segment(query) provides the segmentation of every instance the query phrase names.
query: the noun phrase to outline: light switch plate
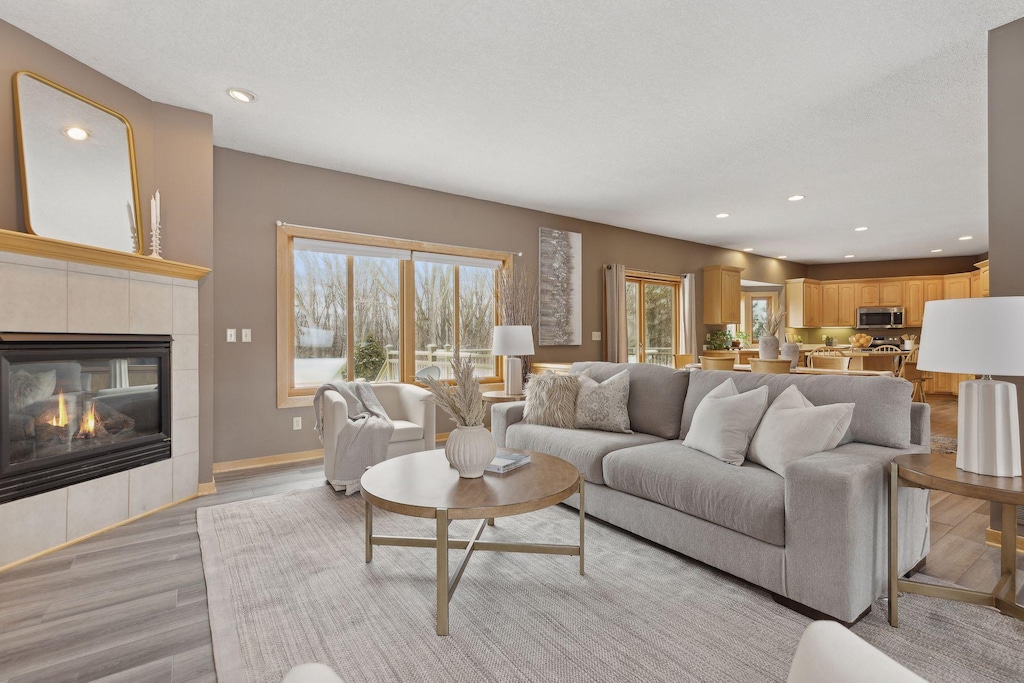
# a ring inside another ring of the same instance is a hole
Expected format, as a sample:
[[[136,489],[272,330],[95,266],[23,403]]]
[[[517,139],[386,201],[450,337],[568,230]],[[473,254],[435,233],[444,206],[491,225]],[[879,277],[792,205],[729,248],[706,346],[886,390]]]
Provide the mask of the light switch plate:
[[[592,340],[595,341],[600,341],[602,337],[602,333],[599,331],[596,331],[592,332]]]
[[[247,328],[242,328],[242,343],[250,343],[252,340],[252,334],[251,329]]]
[[[226,332],[226,341],[229,343],[235,343],[237,338],[236,337],[236,328],[228,328]]]
[[[302,426],[302,416],[297,416],[293,418],[293,430],[301,430]]]

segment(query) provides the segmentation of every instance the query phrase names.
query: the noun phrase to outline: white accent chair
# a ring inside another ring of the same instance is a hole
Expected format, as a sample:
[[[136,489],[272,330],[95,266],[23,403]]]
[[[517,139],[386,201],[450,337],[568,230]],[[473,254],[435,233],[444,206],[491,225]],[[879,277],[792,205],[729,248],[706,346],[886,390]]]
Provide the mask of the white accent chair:
[[[797,648],[788,677],[788,683],[819,683],[825,681],[832,683],[924,683],[924,680],[860,638],[847,628],[833,621],[818,621],[812,623],[805,629]]]
[[[394,430],[387,451],[387,458],[425,450],[433,450],[436,446],[435,406],[428,398],[431,392],[412,384],[390,383],[371,383],[373,392],[394,424]],[[326,479],[336,491],[344,490],[345,484],[338,479],[335,472],[345,454],[336,452],[339,431],[348,427],[348,407],[343,397],[337,391],[329,390],[324,393],[323,402],[324,448],[324,470]]]

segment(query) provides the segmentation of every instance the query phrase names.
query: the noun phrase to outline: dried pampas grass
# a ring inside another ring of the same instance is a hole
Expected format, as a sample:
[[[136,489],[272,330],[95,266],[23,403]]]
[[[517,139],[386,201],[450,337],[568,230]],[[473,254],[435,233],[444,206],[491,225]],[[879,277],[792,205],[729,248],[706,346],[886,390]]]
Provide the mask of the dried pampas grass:
[[[482,426],[484,422],[485,410],[478,381],[474,375],[474,363],[469,359],[463,359],[456,353],[450,361],[456,383],[452,386],[446,381],[433,378],[421,378],[431,393],[431,401],[442,408],[460,427]]]

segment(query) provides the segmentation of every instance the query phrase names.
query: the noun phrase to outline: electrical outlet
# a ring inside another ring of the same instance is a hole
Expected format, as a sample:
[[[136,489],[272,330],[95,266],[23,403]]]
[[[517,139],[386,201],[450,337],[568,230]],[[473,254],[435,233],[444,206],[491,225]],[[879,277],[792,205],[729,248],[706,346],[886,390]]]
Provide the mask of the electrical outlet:
[[[252,340],[252,333],[251,329],[247,328],[242,328],[242,343],[250,343]]]
[[[592,333],[592,341],[600,341],[602,337],[602,333],[599,331],[595,331],[593,332]]]
[[[293,430],[302,430],[302,416],[297,416],[293,418]]]
[[[232,328],[228,328],[226,334],[226,339],[227,343],[236,343],[236,329]]]

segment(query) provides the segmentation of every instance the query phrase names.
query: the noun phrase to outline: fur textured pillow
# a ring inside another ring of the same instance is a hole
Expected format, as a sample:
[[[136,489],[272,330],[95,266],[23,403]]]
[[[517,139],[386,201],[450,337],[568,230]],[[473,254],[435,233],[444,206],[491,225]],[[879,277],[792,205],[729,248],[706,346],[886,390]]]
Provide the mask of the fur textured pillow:
[[[10,375],[10,385],[11,407],[12,412],[19,412],[36,402],[44,400],[52,396],[56,388],[57,379],[55,370],[38,373],[31,373],[24,370],[18,370]]]
[[[629,395],[630,381],[628,370],[624,370],[600,383],[590,377],[585,370],[579,377],[579,391],[576,402],[575,427],[579,429],[590,429],[621,433],[632,433],[627,407]]]
[[[524,390],[526,401],[524,412],[524,422],[563,428],[573,428],[575,423],[577,395],[579,391],[579,378],[574,375],[558,375],[550,373],[541,375],[531,375]]]

